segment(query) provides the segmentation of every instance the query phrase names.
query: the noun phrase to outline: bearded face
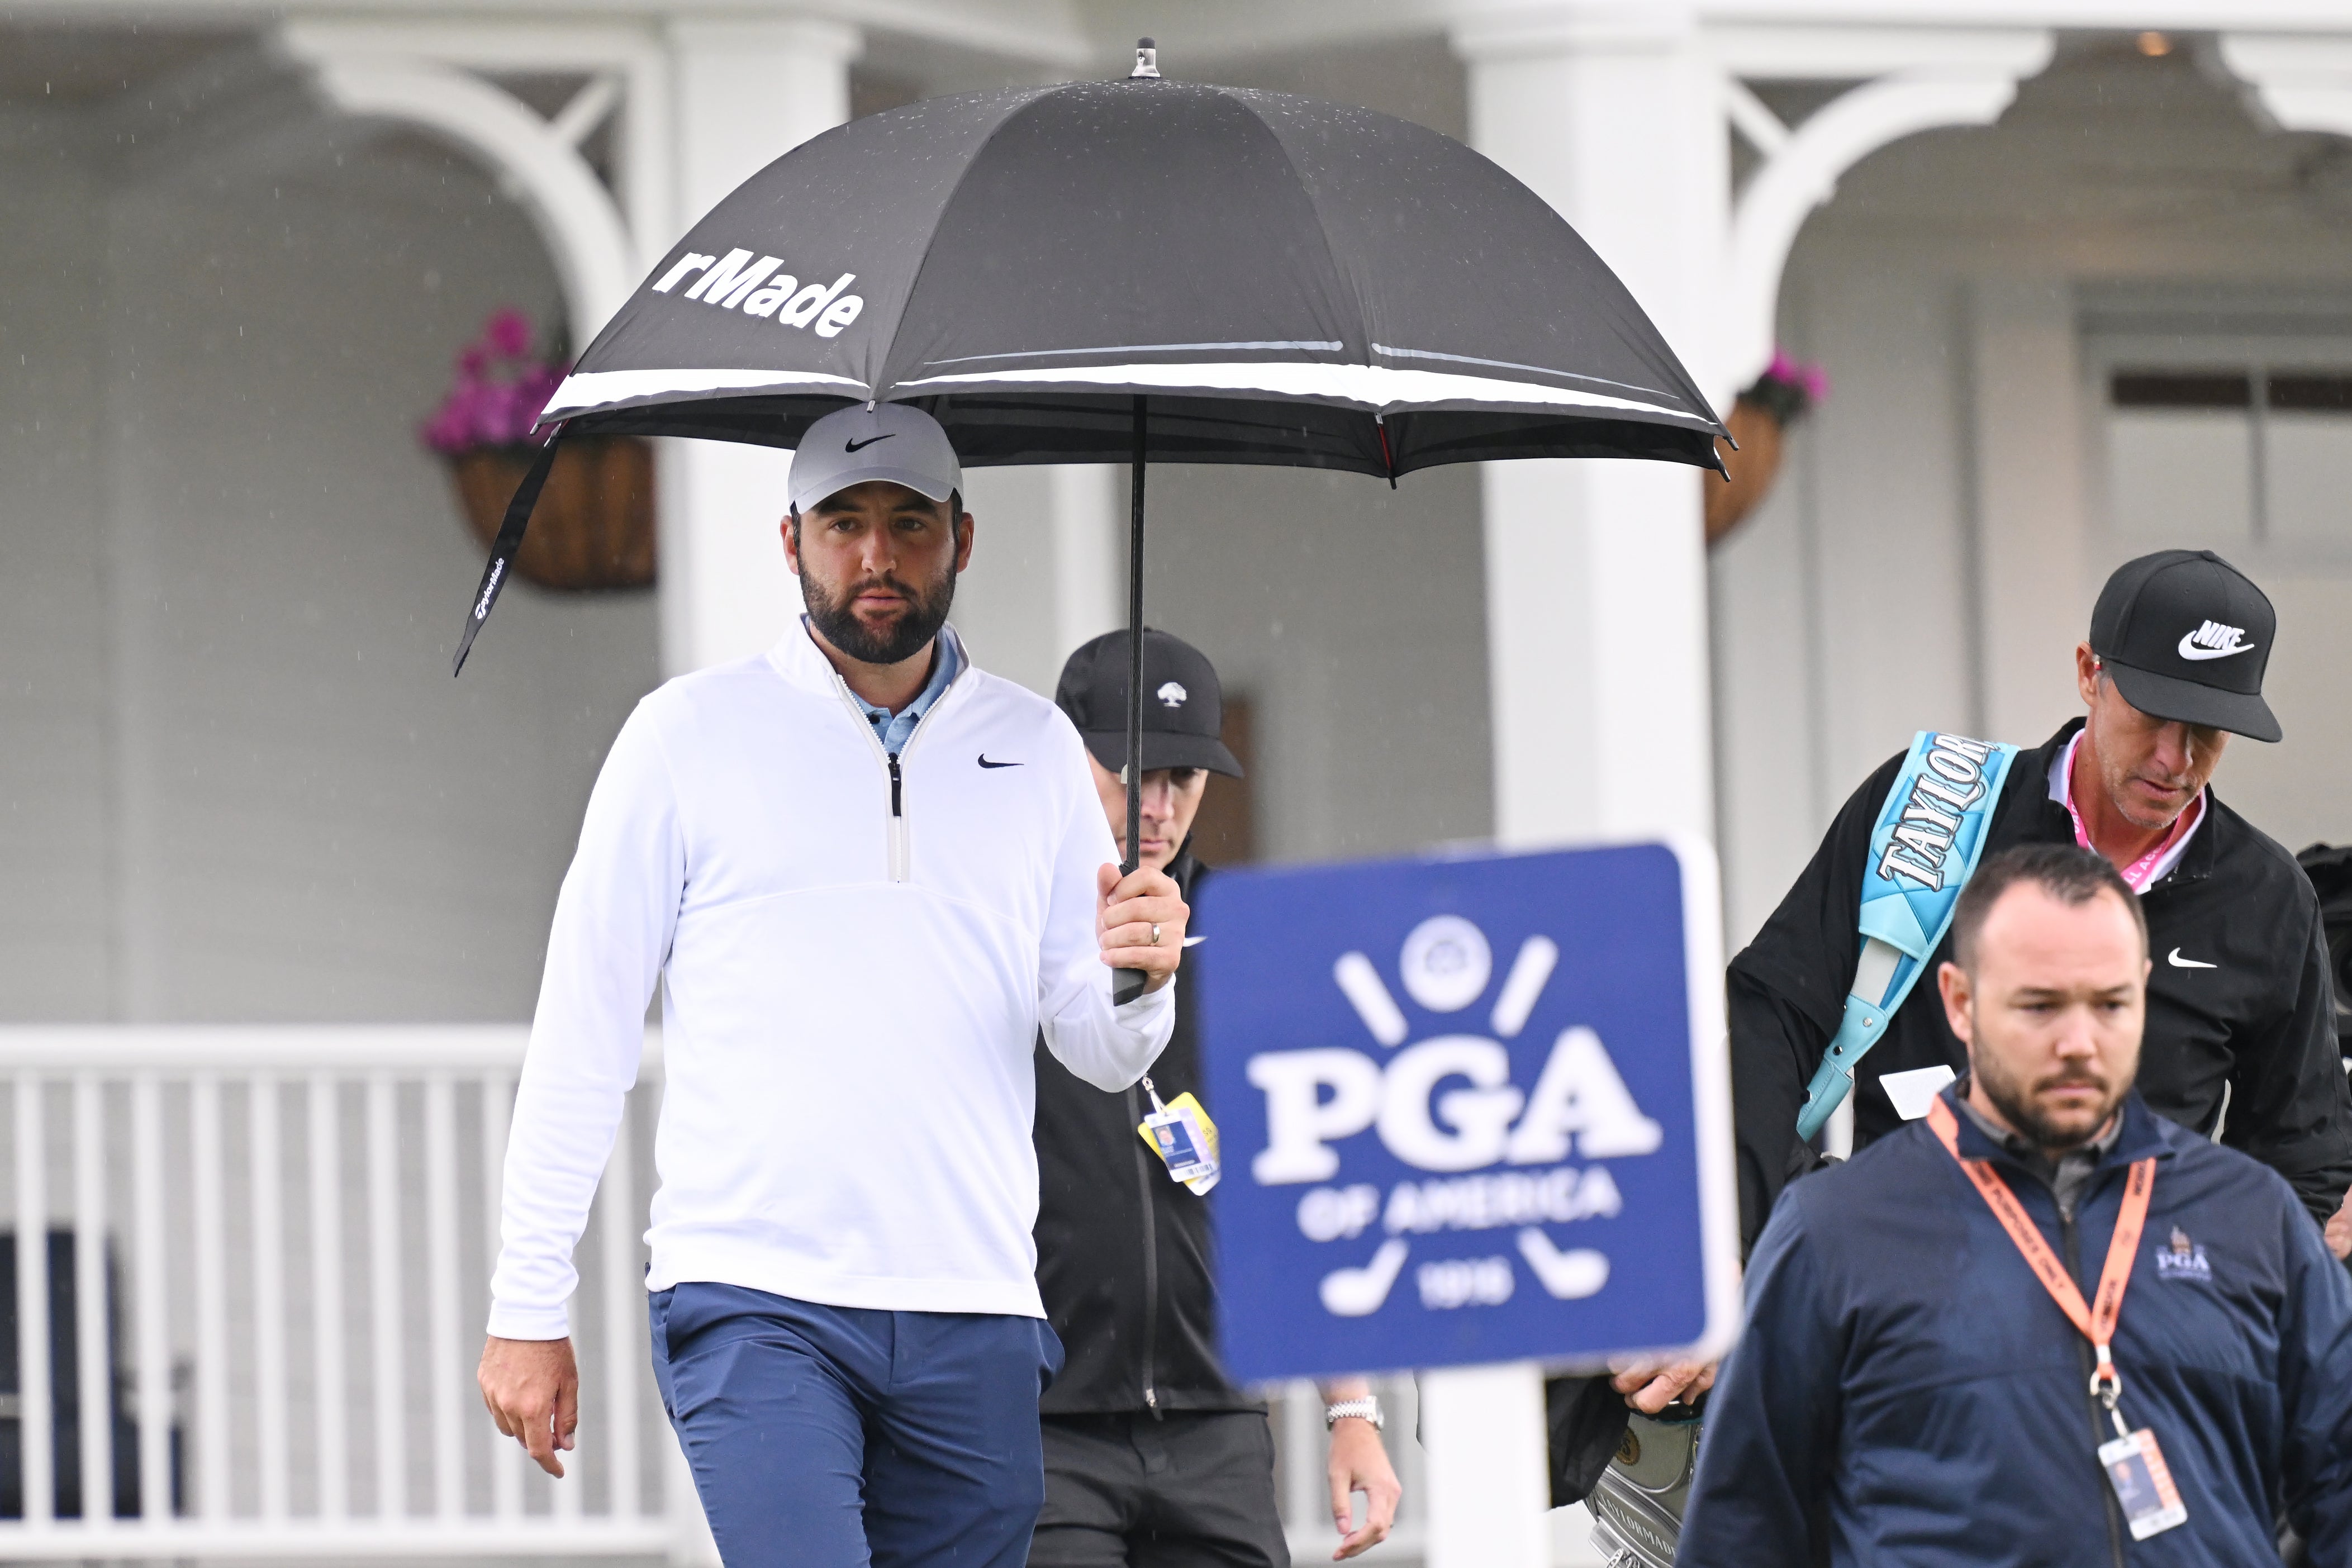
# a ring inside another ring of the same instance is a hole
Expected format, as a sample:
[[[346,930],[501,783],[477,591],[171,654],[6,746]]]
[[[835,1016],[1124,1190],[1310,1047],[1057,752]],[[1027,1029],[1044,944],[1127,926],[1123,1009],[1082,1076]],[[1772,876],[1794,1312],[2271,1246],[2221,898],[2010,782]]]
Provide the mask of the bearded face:
[[[806,609],[814,627],[835,649],[861,663],[890,666],[916,657],[934,639],[950,614],[958,574],[957,497],[940,505],[897,485],[859,485],[793,519],[792,531]]]

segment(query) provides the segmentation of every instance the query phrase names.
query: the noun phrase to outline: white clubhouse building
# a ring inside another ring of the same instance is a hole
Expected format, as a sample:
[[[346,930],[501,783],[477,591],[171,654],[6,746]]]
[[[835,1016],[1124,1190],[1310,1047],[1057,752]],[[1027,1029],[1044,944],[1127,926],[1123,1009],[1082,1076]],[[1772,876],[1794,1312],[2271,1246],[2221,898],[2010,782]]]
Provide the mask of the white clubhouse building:
[[[1163,72],[1370,105],[1468,141],[1549,198],[1625,280],[1723,409],[1781,345],[1831,378],[1762,508],[1710,553],[1695,470],[1595,461],[1438,468],[1402,481],[1260,468],[1154,469],[1149,618],[1206,649],[1249,712],[1253,780],[1232,811],[1273,861],[1677,833],[1717,846],[1731,947],[1753,933],[1860,777],[1926,726],[2035,745],[2076,710],[2070,653],[2114,564],[2171,543],[2217,548],[2269,591],[2281,618],[2268,691],[2288,739],[2231,745],[2216,788],[2289,847],[2352,837],[2352,0],[16,0],[0,20],[0,1230],[51,1238],[12,1256],[26,1354],[0,1406],[26,1457],[0,1483],[0,1558],[698,1557],[705,1540],[645,1367],[639,1248],[658,1077],[642,1090],[582,1258],[588,1416],[575,1482],[548,1484],[495,1437],[473,1391],[502,1123],[554,896],[599,760],[635,699],[668,676],[767,647],[799,608],[774,538],[784,454],[676,441],[658,450],[659,584],[624,594],[510,592],[457,682],[446,661],[483,558],[417,430],[485,317],[511,302],[583,343],[684,227],[754,169],[829,125],[926,96],[1125,72],[1138,35],[1155,36]],[[974,470],[979,545],[955,616],[979,662],[1046,692],[1067,650],[1123,618],[1124,476],[1082,468]],[[1381,1560],[1465,1568],[1590,1561],[1580,1510],[1549,1517],[1531,1371],[1504,1368],[1391,1395],[1408,1511]],[[1284,1488],[1300,1561],[1329,1551],[1310,1406],[1280,1405]],[[109,1475],[118,1506],[82,1518],[84,1481]]]

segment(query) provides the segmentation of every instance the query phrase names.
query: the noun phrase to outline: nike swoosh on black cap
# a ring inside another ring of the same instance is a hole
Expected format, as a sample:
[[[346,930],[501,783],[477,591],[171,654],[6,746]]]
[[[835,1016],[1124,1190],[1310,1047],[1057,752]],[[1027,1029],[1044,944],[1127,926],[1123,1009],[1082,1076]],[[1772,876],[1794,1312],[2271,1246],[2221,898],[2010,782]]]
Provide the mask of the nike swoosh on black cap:
[[[2258,585],[2210,551],[2167,550],[2128,561],[2110,576],[2093,612],[2089,642],[2126,702],[2151,717],[2215,728],[2263,742],[2279,742],[2283,732],[2261,689],[2276,629],[2275,611]]]

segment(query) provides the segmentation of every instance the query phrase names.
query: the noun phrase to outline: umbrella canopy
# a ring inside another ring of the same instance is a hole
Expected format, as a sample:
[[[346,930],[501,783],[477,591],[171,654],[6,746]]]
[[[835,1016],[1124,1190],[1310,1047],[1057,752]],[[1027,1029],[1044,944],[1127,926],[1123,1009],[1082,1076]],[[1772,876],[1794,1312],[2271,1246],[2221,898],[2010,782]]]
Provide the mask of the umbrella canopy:
[[[1130,459],[1132,395],[1150,395],[1149,459],[1296,464],[1392,477],[1433,464],[1498,458],[1651,457],[1713,466],[1719,426],[1702,395],[1624,287],[1547,204],[1479,153],[1433,131],[1385,115],[1299,98],[1146,78],[932,100],[846,123],[803,144],[753,176],[692,227],[587,350],[544,414],[576,429],[793,445],[805,424],[845,400],[919,400],[944,423],[967,465]]]
[[[678,436],[796,447],[809,424],[846,402],[914,401],[942,422],[966,466],[1128,460],[1132,464],[1127,870],[1139,837],[1144,474],[1150,459],[1321,467],[1388,478],[1440,463],[1505,458],[1616,457],[1721,467],[1714,443],[1725,431],[1688,374],[1623,286],[1548,205],[1478,153],[1392,116],[1294,97],[1160,79],[1148,38],[1131,78],[935,100],[855,121],[803,143],[737,188],[674,247],[583,353],[542,415],[569,433]],[[455,655],[457,669],[494,603],[554,455],[551,441],[511,501]],[[1114,997],[1133,995],[1145,977],[1120,970]]]

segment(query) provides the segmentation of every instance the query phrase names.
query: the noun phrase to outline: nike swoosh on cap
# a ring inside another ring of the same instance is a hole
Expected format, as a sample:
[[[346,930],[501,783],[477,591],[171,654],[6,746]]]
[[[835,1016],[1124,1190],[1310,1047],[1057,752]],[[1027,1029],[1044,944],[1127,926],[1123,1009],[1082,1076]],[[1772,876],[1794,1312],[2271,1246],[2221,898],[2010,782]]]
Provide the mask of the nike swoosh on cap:
[[[2187,969],[2214,969],[2219,967],[2216,963],[2182,958],[2179,947],[2176,947],[2168,954],[2168,962],[2173,966]]]
[[[984,769],[996,769],[1024,765],[1020,761],[992,761],[982,752],[978,755],[978,765]]]
[[[2206,648],[2194,646],[2191,640],[2196,633],[2184,634],[2176,650],[2182,658],[2193,661],[2208,660],[2230,657],[2253,650],[2258,645],[2248,644],[2220,648]]]
[[[845,453],[853,454],[882,440],[892,438],[898,432],[887,432],[881,435],[861,440],[845,442],[844,449]]]

